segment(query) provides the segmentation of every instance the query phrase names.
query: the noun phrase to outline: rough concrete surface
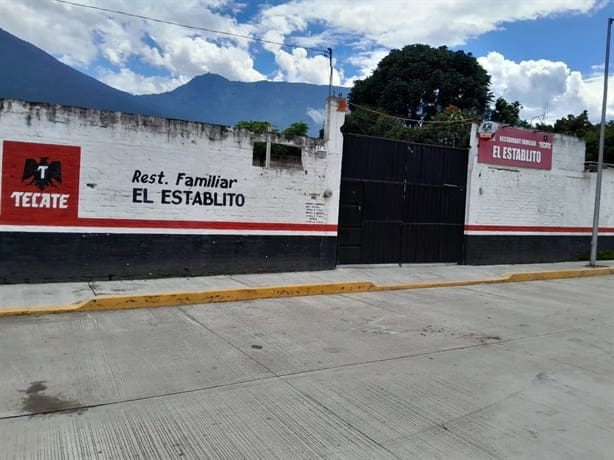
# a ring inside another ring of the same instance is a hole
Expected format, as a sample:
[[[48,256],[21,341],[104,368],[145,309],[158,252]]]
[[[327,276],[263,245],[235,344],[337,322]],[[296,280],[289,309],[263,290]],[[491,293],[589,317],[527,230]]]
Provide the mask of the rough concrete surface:
[[[578,279],[436,289],[276,299],[188,307],[44,316],[0,318],[0,458],[12,459],[305,458],[455,459],[498,458],[607,459],[614,450],[614,350],[613,275]]]

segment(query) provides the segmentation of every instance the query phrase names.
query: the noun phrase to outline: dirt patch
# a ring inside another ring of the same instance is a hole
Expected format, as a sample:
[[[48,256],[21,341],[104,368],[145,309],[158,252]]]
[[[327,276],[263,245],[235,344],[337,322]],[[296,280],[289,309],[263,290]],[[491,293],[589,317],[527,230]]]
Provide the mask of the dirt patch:
[[[62,411],[63,412],[74,412],[80,414],[86,410],[77,400],[65,399],[61,398],[60,395],[52,395],[46,394],[47,386],[45,381],[36,381],[31,383],[27,389],[20,391],[26,394],[22,399],[22,410],[32,414],[50,413]]]
[[[502,340],[501,336],[495,335],[483,335],[472,333],[470,333],[465,335],[465,337],[469,337],[480,342],[480,344],[487,344],[496,343]]]

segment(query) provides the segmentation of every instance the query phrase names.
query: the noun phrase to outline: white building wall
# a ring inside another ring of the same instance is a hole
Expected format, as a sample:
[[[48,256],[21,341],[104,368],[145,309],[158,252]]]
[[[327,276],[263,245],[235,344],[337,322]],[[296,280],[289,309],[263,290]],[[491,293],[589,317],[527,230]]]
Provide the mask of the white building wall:
[[[299,138],[289,141],[280,136],[272,140],[276,143],[289,142],[302,148],[302,168],[283,167],[267,168],[252,165],[253,143],[265,139],[248,132],[220,126],[119,113],[114,113],[59,106],[42,105],[10,100],[0,101],[0,168],[3,162],[3,140],[75,146],[81,147],[78,193],[78,232],[106,230],[117,232],[282,234],[336,235],[338,212],[342,147],[343,142],[340,130],[345,114],[336,110],[341,100],[329,97],[328,106],[329,122],[326,139]],[[186,192],[217,192],[220,206],[192,204],[169,204],[173,191]],[[230,188],[212,187],[190,187],[180,177],[195,177],[218,176],[233,184]],[[73,226],[64,224],[55,228],[3,222],[0,209],[0,230],[39,231],[74,231]],[[143,174],[154,175],[153,183],[140,183],[135,177],[143,178]],[[197,222],[203,225],[165,225],[173,222]],[[132,223],[124,227],[122,221]],[[134,192],[135,188],[147,191]],[[222,192],[227,194],[224,202]]]
[[[466,235],[530,234],[534,235],[555,234],[588,235],[592,226],[596,181],[596,173],[584,171],[585,142],[565,135],[554,135],[552,147],[552,169],[548,170],[503,166],[478,162],[478,143],[477,128],[474,124],[471,137],[472,141],[469,156],[466,210]],[[600,226],[602,232],[611,234],[614,230],[614,169],[605,169],[603,177]]]

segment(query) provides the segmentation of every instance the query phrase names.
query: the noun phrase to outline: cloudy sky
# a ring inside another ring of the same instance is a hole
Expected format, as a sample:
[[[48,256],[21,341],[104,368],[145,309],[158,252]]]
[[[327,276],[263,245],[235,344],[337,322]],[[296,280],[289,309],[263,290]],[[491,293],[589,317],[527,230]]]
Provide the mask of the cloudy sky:
[[[368,76],[380,60],[392,49],[415,43],[442,45],[472,53],[492,77],[493,94],[523,103],[523,118],[534,121],[541,119],[551,122],[570,113],[578,114],[586,108],[593,122],[600,121],[607,18],[614,17],[614,0],[319,0],[269,1],[217,0],[77,0],[73,2],[194,27],[190,28],[68,4],[57,0],[0,0],[0,27],[48,52],[64,62],[114,87],[136,94],[168,91],[203,73],[212,72],[237,81],[269,80],[329,84],[329,59],[323,51],[333,49],[334,86],[351,87],[354,80]],[[608,119],[614,119],[614,97],[608,97]],[[614,78],[610,78],[610,95],[614,94]]]

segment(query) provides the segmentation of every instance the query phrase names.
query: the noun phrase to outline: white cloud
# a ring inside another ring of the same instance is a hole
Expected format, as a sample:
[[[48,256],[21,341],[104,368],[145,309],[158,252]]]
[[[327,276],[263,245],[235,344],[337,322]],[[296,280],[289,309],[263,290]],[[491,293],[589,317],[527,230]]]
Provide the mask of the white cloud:
[[[313,26],[316,37],[325,37],[331,41],[320,43],[321,47],[335,47],[335,43],[352,43],[353,56],[342,63],[352,68],[352,75],[335,84],[350,85],[357,79],[362,79],[371,74],[379,61],[393,48],[400,48],[411,43],[426,43],[433,46],[445,45],[454,46],[465,44],[469,39],[500,28],[507,23],[523,20],[532,20],[562,13],[586,13],[603,6],[603,0],[500,0],[493,6],[492,0],[438,0],[407,2],[395,0],[381,0],[377,2],[370,0],[294,0],[263,9],[260,28],[268,34],[267,38],[276,41],[284,41],[297,34],[310,34]],[[276,55],[277,62],[282,68],[276,78],[299,78],[312,83],[322,83],[321,73],[305,72],[310,64],[293,53],[294,57]],[[344,69],[340,69],[339,76],[345,74]],[[316,33],[323,28],[327,33]]]
[[[471,38],[496,29],[504,23],[522,20],[530,20],[562,12],[587,13],[601,4],[600,0],[500,0],[494,5],[492,0],[437,0],[408,2],[395,0],[310,0],[294,0],[263,10],[263,25],[286,35],[291,31],[304,30],[310,24],[322,24],[339,34],[365,37],[375,44],[389,48],[401,47],[409,43],[427,43],[433,45],[461,45]]]
[[[54,55],[64,62],[124,90],[133,91],[141,86],[135,85],[135,81],[148,82],[142,88],[160,87],[171,87],[188,78],[208,72],[218,73],[232,80],[251,81],[266,79],[265,75],[255,69],[253,59],[249,52],[250,42],[246,39],[153,22],[137,18],[68,5],[50,0],[0,0],[0,27]],[[154,2],[147,0],[109,0],[99,5],[108,8],[214,30],[228,31],[240,35],[251,35],[255,28],[250,24],[241,25],[229,14],[241,8],[241,4],[233,0],[176,2],[169,0],[158,0]],[[154,68],[148,71],[145,65],[150,65]],[[109,67],[105,70],[98,71],[102,67]],[[165,73],[168,77],[158,76]]]
[[[266,79],[264,75],[254,69],[254,61],[247,50],[235,47],[222,45],[222,46],[206,41],[199,37],[184,37],[168,44],[164,51],[169,55],[167,67],[187,75],[192,76],[210,72],[219,74],[231,80],[246,81],[258,81]]]
[[[316,123],[320,125],[324,124],[325,116],[325,109],[317,109],[309,107],[306,113],[306,115],[310,118]]]
[[[377,66],[380,61],[390,53],[390,50],[381,48],[375,50],[359,54],[348,58],[348,62],[358,69],[360,69],[360,73],[356,75],[348,77],[344,80],[344,86],[353,86],[355,80],[361,80],[367,78]]]
[[[115,88],[120,88],[124,91],[134,94],[153,94],[170,91],[181,85],[187,83],[190,79],[182,76],[173,78],[154,76],[147,77],[136,73],[127,68],[123,68],[116,72],[104,69],[100,71],[99,80]]]
[[[328,84],[330,79],[330,63],[327,57],[320,55],[309,57],[307,51],[301,48],[296,48],[290,53],[280,49],[276,52],[275,59],[279,69],[273,79],[278,81],[301,82],[308,82],[316,84]],[[333,84],[338,85],[340,80],[338,73],[333,72]]]
[[[391,48],[399,48],[410,43],[457,46],[472,38],[514,22],[539,19],[559,14],[585,14],[611,3],[606,0],[498,0],[495,7],[492,0],[379,0],[292,0],[274,5],[263,3],[256,18],[243,15],[248,4],[239,0],[192,0],[185,2],[170,0],[96,0],[87,3],[113,9],[208,29],[258,37],[277,42],[296,43],[310,48],[335,50],[333,82],[334,86],[352,86],[354,80],[366,78]],[[231,80],[254,81],[267,79],[324,84],[329,82],[329,59],[317,51],[255,42],[242,38],[165,24],[63,4],[52,0],[0,0],[0,27],[59,57],[62,61],[101,79],[112,86],[135,93],[143,93],[171,89],[197,75],[210,72],[219,74]],[[543,113],[545,104],[552,115],[567,110],[575,112],[585,104],[593,117],[598,113],[600,80],[584,77],[561,62],[539,61],[513,62],[492,53],[481,60],[493,76],[493,90],[511,100],[517,99],[527,106],[523,115]],[[339,54],[335,48],[346,48]]]
[[[0,27],[17,36],[52,54],[63,57],[63,61],[83,65],[95,59],[97,54],[97,47],[92,41],[91,31],[95,24],[90,15],[80,15],[78,21],[66,21],[59,3],[52,2],[42,2],[34,0],[11,1],[0,0]]]
[[[506,22],[534,19],[560,13],[586,13],[599,6],[601,2],[597,0],[548,0],[516,1],[502,0],[493,5],[492,0],[436,0],[411,2],[395,0],[380,0],[376,2],[369,0],[294,0],[264,10],[263,25],[279,26],[283,21],[284,27],[282,33],[288,34],[288,29],[298,30],[305,28],[305,23],[323,23],[337,33],[351,34],[364,36],[376,44],[387,47],[400,47],[410,43],[428,43],[432,45],[446,44],[451,46],[463,44],[470,38],[496,29]],[[296,19],[291,22],[288,18]]]
[[[601,115],[603,84],[603,77],[593,76],[585,77],[579,72],[571,70],[565,63],[545,60],[531,60],[516,62],[507,59],[499,53],[491,52],[487,56],[477,59],[480,63],[492,77],[492,89],[495,97],[503,96],[508,102],[518,100],[524,107],[520,115],[525,119],[530,120],[536,117],[541,117],[545,113],[547,117],[545,121],[552,123],[557,119],[570,114],[577,115],[584,109],[588,110],[590,118],[594,122],[600,119]],[[614,116],[614,103],[610,101],[606,115],[610,118]],[[610,77],[610,82],[614,83],[614,78]]]

